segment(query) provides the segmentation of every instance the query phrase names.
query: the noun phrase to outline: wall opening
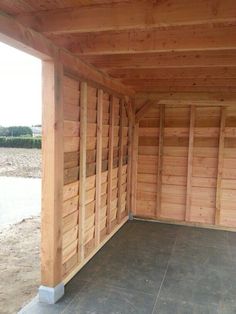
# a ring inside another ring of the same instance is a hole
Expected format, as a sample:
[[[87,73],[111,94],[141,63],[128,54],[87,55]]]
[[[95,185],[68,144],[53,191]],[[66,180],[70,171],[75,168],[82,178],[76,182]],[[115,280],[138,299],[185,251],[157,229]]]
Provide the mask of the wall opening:
[[[40,246],[40,223],[41,201],[41,148],[42,114],[42,94],[41,79],[42,65],[41,60],[2,43],[0,43],[0,129],[0,270],[1,274],[0,291],[0,307],[4,313],[12,313],[17,311],[35,295],[40,282],[40,260],[39,256]],[[9,285],[9,277],[14,284]]]

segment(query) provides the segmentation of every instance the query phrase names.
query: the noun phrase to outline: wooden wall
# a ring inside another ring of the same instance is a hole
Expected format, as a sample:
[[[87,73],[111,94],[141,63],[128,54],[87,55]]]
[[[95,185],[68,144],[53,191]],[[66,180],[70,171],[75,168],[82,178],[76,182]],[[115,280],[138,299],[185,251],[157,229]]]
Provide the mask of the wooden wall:
[[[215,106],[181,105],[153,105],[141,118],[136,124],[134,138],[134,151],[138,153],[133,158],[137,166],[133,165],[133,173],[135,190],[132,210],[135,216],[169,221],[199,224],[214,226],[236,227],[236,110],[216,104]]]
[[[63,82],[64,132],[64,172],[62,238],[62,265],[63,279],[66,283],[97,251],[119,228],[127,220],[128,214],[127,180],[128,176],[128,119],[124,100],[86,83],[78,80],[68,74],[64,73]]]

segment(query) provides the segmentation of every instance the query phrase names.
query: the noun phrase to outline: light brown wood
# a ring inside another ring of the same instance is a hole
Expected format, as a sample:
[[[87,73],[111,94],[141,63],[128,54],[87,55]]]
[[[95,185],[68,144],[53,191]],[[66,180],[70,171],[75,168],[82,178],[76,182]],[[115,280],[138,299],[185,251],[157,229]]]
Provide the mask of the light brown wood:
[[[119,155],[118,174],[118,207],[117,216],[118,222],[119,224],[121,220],[122,194],[122,179],[123,161],[123,157],[124,139],[124,129],[123,131],[124,125],[124,103],[125,102],[121,101],[120,106],[120,117],[119,136]]]
[[[142,93],[137,93],[135,99],[136,97],[136,102],[143,102],[147,101],[147,99],[158,102],[176,106],[177,105],[188,105],[188,106],[193,104],[197,105],[210,106],[216,106],[216,104],[220,104],[235,105],[236,93],[233,92],[229,93],[216,91],[211,93],[205,91],[200,93],[192,92],[174,92],[150,93],[146,92]]]
[[[164,131],[164,127],[165,109],[165,105],[160,105],[159,110],[160,110],[159,132],[159,136],[158,155],[158,160],[157,179],[157,191],[156,210],[155,215],[156,217],[160,217],[161,215],[161,204],[162,184],[162,171],[163,155],[163,151]]]
[[[126,69],[140,69],[144,68],[149,69],[166,69],[168,74],[168,69],[177,68],[184,68],[213,67],[236,66],[236,61],[235,50],[230,50],[218,51],[211,50],[207,51],[188,51],[178,52],[174,51],[170,52],[164,52],[134,53],[119,54],[99,55],[81,55],[80,57],[98,68],[105,69]]]
[[[131,192],[131,214],[135,215],[136,213],[136,199],[137,173],[137,169],[138,145],[138,131],[139,125],[138,123],[134,123],[133,125],[132,138],[132,167]]]
[[[137,68],[132,65],[133,60],[130,57],[130,67],[122,68],[122,64],[117,68],[105,69],[108,74],[112,77],[119,79],[152,79],[156,80],[161,79],[170,79],[174,80],[181,79],[202,79],[206,78],[213,79],[215,78],[220,79],[224,78],[228,78],[236,79],[236,66],[229,66],[231,67],[223,66],[218,66],[216,67],[212,66],[196,67],[192,66],[186,67],[182,66],[176,67],[171,67],[167,68],[163,67],[155,66],[155,64],[151,65],[154,67],[144,67],[149,61],[149,58],[146,63],[144,59],[143,67]],[[109,60],[109,55],[107,59]]]
[[[144,105],[137,111],[139,112],[136,112],[135,117],[135,123],[138,123],[139,121],[145,114],[154,104],[154,102],[152,101],[146,101]]]
[[[107,237],[103,239],[99,246],[95,248],[95,250],[90,253],[83,262],[78,265],[71,270],[63,280],[64,284],[68,283],[88,262],[104,245],[105,243],[109,241],[109,239],[113,237],[116,232],[127,222],[128,218],[129,217],[125,217],[122,221],[121,224],[116,226]]]
[[[98,97],[97,108],[97,131],[96,135],[97,135],[96,157],[96,199],[95,220],[95,241],[96,245],[99,245],[100,241],[100,227],[99,229],[100,221],[101,197],[101,185],[102,162],[102,136],[103,128],[102,130],[103,109],[103,91],[99,89],[97,97]]]
[[[68,282],[127,220],[128,211],[136,216],[189,225],[207,226],[211,228],[236,228],[235,204],[236,200],[236,112],[235,108],[236,92],[236,20],[234,0],[219,1],[211,0],[187,1],[189,0],[148,1],[104,0],[64,1],[41,1],[25,0],[14,2],[3,0],[0,6],[5,12],[0,11],[0,36],[1,40],[45,60],[43,67],[44,85],[44,130],[42,240],[42,284],[53,287],[62,281]]]
[[[62,281],[62,212],[63,190],[63,105],[62,88],[63,70],[61,65],[56,62],[51,61],[43,62],[42,68],[43,86],[43,123],[42,168],[42,201],[41,224],[41,284],[50,287],[54,287]]]
[[[79,241],[78,247],[80,260],[82,262],[84,259],[84,253],[85,221],[85,212],[86,190],[86,157],[87,125],[87,98],[88,94],[87,85],[86,81],[81,83],[80,112],[80,174],[79,179],[80,177],[79,196],[79,233],[78,237]]]
[[[114,99],[113,95],[110,100],[109,120],[109,142],[108,161],[108,183],[107,202],[107,233],[109,234],[111,231],[111,216],[112,188],[113,168],[113,156],[114,152],[113,148],[114,144]]]
[[[77,8],[85,6],[97,5],[124,2],[127,0],[83,0],[57,1],[49,1],[45,0],[37,2],[34,1],[36,0],[20,0],[16,1],[6,0],[1,0],[0,9],[9,13],[9,14],[16,15],[29,12],[34,13],[38,11],[44,10],[48,10],[63,9],[63,10],[74,7]]]
[[[85,54],[88,55],[101,55],[137,53],[156,52],[189,51],[197,51],[220,50],[221,52],[225,49],[235,49],[236,45],[235,35],[236,29],[236,25],[234,24],[227,25],[219,24],[213,27],[208,24],[205,25],[179,26],[168,28],[139,30],[135,29],[125,31],[117,30],[116,32],[110,31],[100,33],[72,34],[68,39],[68,35],[60,36],[49,36],[58,45],[66,47],[73,53],[79,55]],[[224,37],[226,33],[228,37]]]
[[[62,34],[60,33],[91,32],[98,32],[110,30],[143,29],[167,26],[201,24],[223,22],[231,22],[235,21],[235,4],[233,0],[226,0],[217,5],[215,0],[210,0],[207,6],[204,0],[200,0],[196,2],[190,2],[187,0],[170,0],[168,3],[162,2],[153,3],[145,1],[134,1],[126,3],[121,2],[116,4],[112,3],[101,6],[100,5],[86,6],[78,8],[74,7],[69,9],[39,11],[34,15],[26,13],[18,16],[18,20],[36,30],[40,32]]]
[[[132,154],[133,142],[132,140],[133,136],[132,131],[133,133],[134,117],[134,113],[133,111],[131,102],[130,101],[128,105],[127,103],[127,107],[128,123],[129,121],[128,128],[128,161],[127,180],[127,206],[126,210],[127,214],[131,213],[132,204],[131,203],[132,195],[131,197],[132,189]]]
[[[189,135],[188,154],[187,174],[186,202],[185,217],[185,221],[189,221],[190,219],[191,202],[192,192],[192,185],[193,165],[193,153],[194,137],[195,117],[195,107],[192,105],[190,109],[190,116]]]
[[[226,112],[226,108],[222,107],[221,112],[220,130],[219,139],[218,161],[217,175],[216,194],[216,203],[215,220],[215,224],[218,225],[221,223],[220,215],[221,213],[221,196],[222,190],[221,192],[222,186],[222,181],[224,162],[224,144],[225,128]]]

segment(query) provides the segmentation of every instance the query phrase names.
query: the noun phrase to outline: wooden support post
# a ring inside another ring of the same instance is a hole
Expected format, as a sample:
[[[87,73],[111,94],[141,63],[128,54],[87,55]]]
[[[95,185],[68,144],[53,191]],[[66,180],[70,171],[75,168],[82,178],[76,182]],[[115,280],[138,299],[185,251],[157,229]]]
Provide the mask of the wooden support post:
[[[221,112],[220,132],[219,137],[219,141],[218,160],[217,181],[216,190],[216,205],[215,220],[215,224],[218,225],[220,224],[221,200],[221,187],[223,170],[224,158],[224,145],[225,129],[226,109],[225,107],[222,107]]]
[[[133,126],[133,130],[132,135],[133,133],[132,143],[133,141],[132,150],[132,172],[131,191],[131,211],[132,215],[136,215],[136,205],[137,185],[137,178],[138,158],[138,137],[139,123],[135,123]]]
[[[124,102],[125,101],[121,100],[120,107],[120,118],[119,137],[119,155],[118,174],[118,214],[117,212],[118,225],[121,221],[121,215],[122,197],[122,178],[123,160],[123,149],[124,143],[123,128],[124,120],[123,122],[124,114]]]
[[[193,154],[194,134],[195,114],[195,106],[193,105],[191,105],[190,113],[190,117],[189,136],[189,140],[188,155],[187,174],[187,179],[186,198],[186,204],[185,217],[185,221],[190,221],[191,200],[192,180],[193,159]]]
[[[85,223],[85,212],[86,190],[86,148],[87,126],[87,85],[86,81],[81,83],[80,100],[80,173],[79,182],[80,180],[79,189],[79,254],[81,263],[84,259],[84,245]]]
[[[158,160],[157,179],[157,203],[155,216],[157,217],[161,217],[161,203],[162,183],[162,169],[163,155],[163,151],[164,131],[164,127],[165,109],[165,105],[161,104],[163,105],[160,105],[160,113],[159,132],[159,137],[158,156]]]
[[[107,206],[107,233],[109,234],[111,231],[111,216],[112,188],[113,168],[113,159],[114,133],[114,98],[115,97],[111,96],[110,101],[109,120],[109,143],[108,162],[108,187]]]
[[[41,225],[41,285],[48,287],[54,287],[62,282],[62,215],[64,162],[63,159],[63,98],[62,91],[63,69],[61,65],[56,62],[50,61],[46,61],[42,63],[43,91],[43,124],[42,157],[42,202]]]
[[[96,155],[96,195],[95,216],[95,242],[96,246],[99,245],[100,241],[100,221],[101,199],[101,184],[102,162],[102,134],[103,102],[103,90],[99,89],[98,88],[97,103],[97,130],[96,134],[97,138]]]

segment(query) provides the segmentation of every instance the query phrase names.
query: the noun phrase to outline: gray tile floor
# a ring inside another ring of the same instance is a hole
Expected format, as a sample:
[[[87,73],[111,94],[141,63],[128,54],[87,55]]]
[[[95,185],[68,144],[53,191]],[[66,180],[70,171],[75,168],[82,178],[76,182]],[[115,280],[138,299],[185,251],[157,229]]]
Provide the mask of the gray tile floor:
[[[150,222],[133,221],[127,223],[96,255],[72,280],[66,287],[66,293],[64,298],[54,306],[49,306],[38,303],[36,298],[20,313],[41,314],[61,313],[66,314],[96,314],[115,314],[148,313],[172,314],[177,313],[181,314],[236,313],[236,233],[170,225]]]

